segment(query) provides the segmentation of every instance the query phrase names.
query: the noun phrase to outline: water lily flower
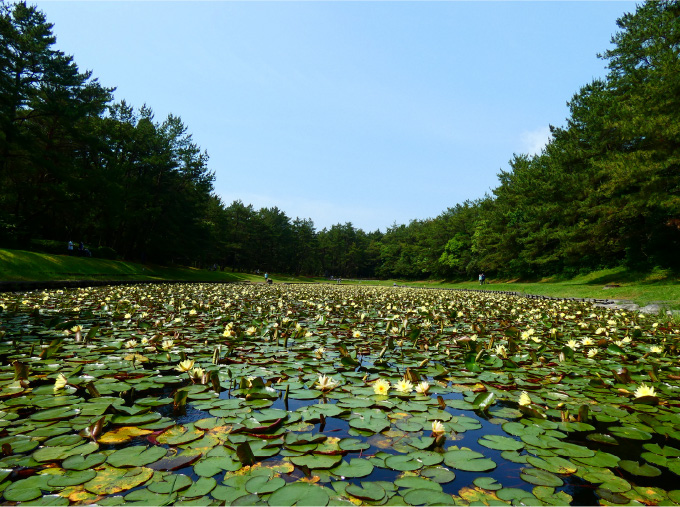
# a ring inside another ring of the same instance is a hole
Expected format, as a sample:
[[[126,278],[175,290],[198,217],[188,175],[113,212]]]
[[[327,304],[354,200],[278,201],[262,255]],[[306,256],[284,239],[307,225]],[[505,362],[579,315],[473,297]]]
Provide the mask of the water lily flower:
[[[314,351],[316,358],[321,359],[323,356],[325,352],[325,347],[319,347]]]
[[[585,337],[581,340],[581,344],[584,346],[590,346],[594,344],[593,340],[589,337]]]
[[[401,379],[392,386],[398,391],[398,392],[406,394],[410,393],[413,389],[413,385],[410,381],[405,379]]]
[[[662,353],[664,349],[661,346],[657,345],[652,345],[650,348],[650,352],[653,353]]]
[[[599,353],[599,349],[596,347],[591,349],[589,349],[587,354],[588,358],[592,358],[598,354]]]
[[[193,367],[189,373],[190,378],[193,380],[200,380],[203,378],[205,371],[203,368],[199,367],[195,367],[194,369]]]
[[[577,340],[572,339],[567,342],[566,346],[574,350],[579,347],[580,344],[576,341]]]
[[[129,340],[125,343],[125,347],[128,348],[132,348],[136,346],[137,345],[137,341],[135,340]]]
[[[384,379],[380,379],[374,383],[373,387],[375,394],[382,395],[387,395],[389,391],[390,387],[390,383],[386,380]]]
[[[505,358],[507,358],[507,351],[505,346],[501,344],[495,347],[495,351],[496,355]]]
[[[421,381],[415,388],[416,392],[423,395],[427,394],[429,390],[430,386],[430,384],[426,381]]]
[[[445,428],[442,422],[438,420],[436,420],[432,422],[432,433],[435,435],[443,435],[445,432]]]
[[[522,391],[520,395],[519,400],[518,402],[520,406],[527,406],[531,404],[531,399],[529,395],[526,391]]]
[[[339,384],[332,378],[325,375],[320,375],[318,380],[315,384],[323,391],[327,391],[332,389]]]
[[[132,315],[130,313],[126,313],[124,316],[125,319],[131,319]]]
[[[172,340],[165,340],[162,342],[162,346],[163,350],[168,350],[172,349],[174,345],[174,341]]]
[[[78,325],[74,325],[70,330],[74,333],[78,333],[76,332],[82,331],[82,326]]]
[[[251,326],[247,328],[246,331],[245,331],[248,336],[250,336],[254,335],[257,330],[254,326]]]
[[[647,386],[647,385],[643,383],[638,387],[634,393],[635,397],[637,398],[649,396],[656,397],[656,392],[654,388],[654,387]]]
[[[188,359],[179,363],[175,370],[182,372],[186,372],[192,369],[194,366],[195,361],[193,360]]]
[[[66,386],[67,382],[67,378],[61,373],[57,376],[53,389],[54,392],[56,392],[61,389],[62,389]]]
[[[362,333],[358,330],[354,330],[352,334],[352,335],[354,338],[358,338],[362,336]]]

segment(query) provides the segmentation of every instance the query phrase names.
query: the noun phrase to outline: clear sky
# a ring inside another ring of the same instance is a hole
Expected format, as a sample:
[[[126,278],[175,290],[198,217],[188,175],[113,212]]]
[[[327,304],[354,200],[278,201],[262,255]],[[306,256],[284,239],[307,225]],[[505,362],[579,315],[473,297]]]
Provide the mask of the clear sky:
[[[82,70],[90,69],[103,85],[117,87],[115,97],[137,107],[148,104],[159,121],[171,113],[182,118],[197,144],[210,155],[210,169],[216,172],[215,191],[228,204],[237,199],[256,208],[277,206],[292,218],[311,218],[318,229],[348,221],[367,231],[436,216],[457,203],[480,198],[497,186],[499,171],[507,168],[514,153],[535,153],[548,141],[548,124],[563,125],[568,114],[567,101],[587,82],[606,75],[606,62],[596,56],[608,48],[619,16],[635,10],[635,2],[601,1],[483,2],[367,1],[325,2],[181,1],[42,1],[34,2],[53,24],[59,50],[71,55]]]

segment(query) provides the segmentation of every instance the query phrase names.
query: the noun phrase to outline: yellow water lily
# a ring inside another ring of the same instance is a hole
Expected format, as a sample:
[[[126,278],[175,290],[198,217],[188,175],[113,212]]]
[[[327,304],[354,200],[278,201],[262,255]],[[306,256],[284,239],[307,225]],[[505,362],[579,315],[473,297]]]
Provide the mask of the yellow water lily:
[[[590,349],[587,354],[588,358],[592,358],[596,356],[599,352],[599,350],[596,346],[595,348]]]
[[[589,337],[585,337],[581,340],[581,344],[584,346],[590,346],[594,344],[593,340]]]
[[[401,393],[407,394],[411,392],[412,391],[414,387],[412,383],[408,380],[404,379],[401,379],[393,385],[394,389]]]
[[[256,327],[252,326],[250,326],[245,331],[248,336],[251,336],[255,334],[257,330]]]
[[[527,406],[531,404],[532,403],[531,399],[529,395],[526,391],[522,391],[520,395],[519,400],[518,402],[520,406]]]
[[[500,357],[507,358],[507,350],[505,346],[501,344],[495,347],[495,354]]]
[[[135,340],[129,340],[125,343],[125,347],[128,348],[132,348],[136,346],[137,345],[137,341]]]
[[[638,387],[634,393],[635,397],[637,398],[649,396],[656,397],[657,395],[655,390],[654,387],[648,386],[647,385],[643,383]]]
[[[174,341],[172,340],[163,340],[162,345],[163,350],[168,350],[172,349],[174,345]]]
[[[187,359],[187,360],[180,362],[176,368],[175,366],[175,370],[182,372],[186,372],[192,369],[194,366],[195,361],[193,360]]]
[[[202,380],[202,379],[204,375],[205,371],[203,368],[199,367],[195,367],[194,369],[193,367],[189,373],[190,378],[194,380]]]
[[[53,389],[54,393],[61,389],[65,387],[67,383],[67,379],[64,375],[60,373],[57,377]]]
[[[386,380],[382,379],[380,379],[374,383],[373,387],[375,394],[382,395],[387,395],[389,391],[390,387],[390,383]]]
[[[650,348],[650,352],[653,353],[662,353],[664,349],[661,346],[657,345],[652,345]]]
[[[323,347],[319,347],[314,351],[316,358],[320,359],[324,357],[323,356],[325,352],[326,349]]]

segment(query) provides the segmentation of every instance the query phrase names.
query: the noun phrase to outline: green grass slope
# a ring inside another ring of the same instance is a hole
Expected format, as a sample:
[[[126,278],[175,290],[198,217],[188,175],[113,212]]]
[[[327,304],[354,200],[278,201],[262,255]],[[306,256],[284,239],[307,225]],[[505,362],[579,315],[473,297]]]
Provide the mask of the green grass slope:
[[[254,282],[263,281],[263,276],[246,273],[234,273],[184,267],[171,267],[75,256],[46,254],[19,250],[0,249],[0,282],[49,281],[100,280],[123,281],[129,280],[156,281],[168,280],[228,282],[250,281]],[[273,275],[274,280],[284,282],[308,281],[299,277]]]

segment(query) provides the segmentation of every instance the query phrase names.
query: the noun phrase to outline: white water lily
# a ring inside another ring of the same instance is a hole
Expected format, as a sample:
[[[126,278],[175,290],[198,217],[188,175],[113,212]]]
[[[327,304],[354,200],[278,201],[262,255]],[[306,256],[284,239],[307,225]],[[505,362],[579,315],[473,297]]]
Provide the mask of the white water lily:
[[[315,355],[315,357],[319,359],[323,358],[323,356],[326,350],[324,347],[319,347],[314,351]]]
[[[168,350],[172,349],[174,345],[174,341],[172,340],[163,340],[162,345],[162,349],[167,351]]]
[[[567,342],[566,346],[574,350],[580,346],[580,345],[576,340],[572,339]]]
[[[430,386],[430,385],[427,381],[423,381],[416,385],[415,390],[418,394],[420,394],[424,395],[428,393]]]
[[[187,360],[180,362],[176,368],[175,366],[175,370],[182,372],[186,372],[191,370],[194,366],[195,361],[193,360],[187,359]]]
[[[584,346],[589,346],[594,345],[594,344],[593,340],[589,337],[585,337],[581,340],[581,344]]]
[[[658,345],[652,345],[650,348],[650,352],[653,353],[663,353],[664,348]]]
[[[432,433],[435,435],[443,435],[446,431],[444,426],[442,422],[438,420],[436,420],[432,422]]]
[[[592,358],[598,354],[599,353],[599,349],[596,347],[591,349],[589,349],[587,354],[588,358]]]
[[[128,348],[133,348],[137,345],[137,341],[135,340],[129,340],[125,343],[125,347]]]
[[[649,396],[655,397],[658,395],[657,394],[654,388],[643,383],[638,387],[634,393],[635,397],[637,398]]]
[[[495,347],[495,351],[496,355],[505,358],[507,358],[507,351],[505,346],[501,344]]]
[[[332,378],[325,375],[320,375],[318,380],[315,384],[323,391],[327,391],[332,389],[339,384]]]

